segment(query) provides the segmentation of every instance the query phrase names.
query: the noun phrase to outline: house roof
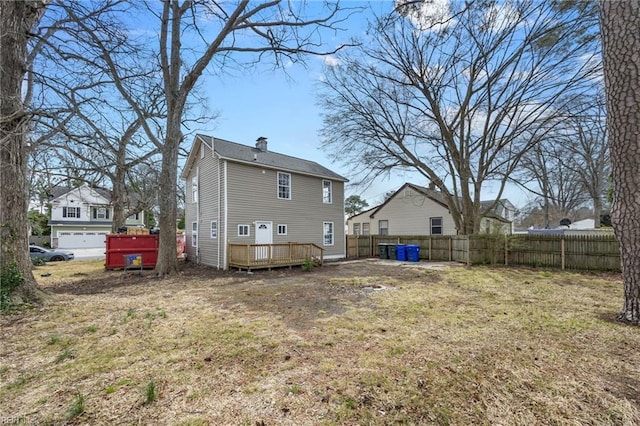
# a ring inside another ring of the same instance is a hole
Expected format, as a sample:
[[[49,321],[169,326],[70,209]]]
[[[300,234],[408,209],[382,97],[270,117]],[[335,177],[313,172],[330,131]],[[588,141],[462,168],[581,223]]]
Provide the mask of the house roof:
[[[449,208],[444,195],[440,192],[435,190],[420,186],[409,183],[404,183],[395,193],[389,197],[381,204],[370,210],[373,210],[369,217],[373,218],[377,212],[387,204],[393,198],[402,191],[407,188],[411,188],[444,207]]]
[[[349,218],[350,219],[356,216],[371,212],[369,216],[371,218],[375,217],[375,214],[395,197],[395,196],[406,188],[411,188],[437,203],[448,209],[449,207],[445,195],[441,192],[433,189],[409,183],[404,183],[397,191],[381,204],[370,209],[359,213]],[[485,212],[485,217],[488,217],[502,221],[506,223],[511,222],[502,217],[494,211],[495,212]],[[491,206],[494,201],[480,201],[481,211]],[[507,199],[500,199],[498,205],[504,206],[511,202]]]
[[[262,151],[254,147],[241,144],[205,135],[197,134],[182,174],[183,179],[187,177],[188,172],[196,158],[197,147],[202,143],[215,152],[220,158],[241,163],[257,165],[279,170],[288,171],[347,182],[348,179],[315,162],[270,151]]]
[[[56,186],[51,189],[50,192],[51,198],[54,199],[58,198],[66,194],[79,188],[80,187]],[[111,193],[109,190],[101,188],[89,188],[96,192],[101,196],[109,200],[111,199]]]
[[[61,197],[66,194],[73,191],[84,187],[89,189],[105,199],[110,203],[112,199],[112,194],[110,190],[105,188],[91,187],[84,185],[80,187],[57,186],[52,188],[49,193],[51,201]],[[128,200],[128,206],[134,206],[138,204],[141,198],[139,194],[135,193],[127,194]]]

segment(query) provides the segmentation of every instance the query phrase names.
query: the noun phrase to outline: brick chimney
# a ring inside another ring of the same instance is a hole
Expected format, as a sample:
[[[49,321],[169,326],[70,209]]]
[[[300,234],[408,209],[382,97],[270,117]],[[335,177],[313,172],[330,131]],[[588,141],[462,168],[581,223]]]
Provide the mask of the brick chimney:
[[[428,189],[433,190],[437,189],[436,188],[436,186],[435,182],[431,181],[428,186]]]
[[[259,151],[264,152],[268,151],[267,150],[267,138],[260,136],[256,141],[256,147]]]

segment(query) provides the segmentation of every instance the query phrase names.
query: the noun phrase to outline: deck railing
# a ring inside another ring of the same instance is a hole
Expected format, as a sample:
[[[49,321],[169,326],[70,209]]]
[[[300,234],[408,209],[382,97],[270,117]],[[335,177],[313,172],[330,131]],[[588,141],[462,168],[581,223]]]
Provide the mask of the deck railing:
[[[229,244],[228,249],[229,256],[228,265],[231,268],[247,269],[248,270],[254,269],[301,265],[310,261],[317,265],[322,265],[324,249],[312,243],[293,243],[259,244]]]

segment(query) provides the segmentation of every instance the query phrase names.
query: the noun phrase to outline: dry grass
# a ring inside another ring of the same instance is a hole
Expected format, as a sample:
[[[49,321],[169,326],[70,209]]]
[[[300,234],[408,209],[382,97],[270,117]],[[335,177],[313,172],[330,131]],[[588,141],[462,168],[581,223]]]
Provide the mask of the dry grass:
[[[35,272],[42,285],[57,294],[49,305],[0,318],[0,419],[21,417],[35,424],[169,424],[174,425],[261,424],[477,424],[498,425],[547,424],[572,425],[593,424],[640,425],[640,336],[638,329],[612,322],[621,304],[620,276],[566,273],[535,270],[454,267],[440,270],[418,269],[371,262],[342,264],[316,268],[310,273],[284,270],[246,275],[191,268],[175,279],[162,280],[101,269],[102,262],[72,262],[42,266]]]

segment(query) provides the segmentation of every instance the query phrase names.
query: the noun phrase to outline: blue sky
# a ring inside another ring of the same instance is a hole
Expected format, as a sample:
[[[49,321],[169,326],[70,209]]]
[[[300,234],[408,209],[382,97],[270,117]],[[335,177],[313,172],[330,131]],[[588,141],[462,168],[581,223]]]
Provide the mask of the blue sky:
[[[291,65],[284,70],[274,70],[270,64],[259,65],[247,72],[241,74],[205,77],[199,86],[207,98],[211,109],[219,113],[218,119],[205,125],[191,129],[197,132],[252,146],[260,135],[268,138],[269,150],[318,162],[351,180],[348,170],[331,161],[328,154],[322,150],[319,133],[322,124],[320,108],[317,104],[317,83],[323,73],[323,57],[309,57],[305,66],[299,64]],[[368,187],[347,186],[346,195],[358,194],[372,206],[382,201],[383,193],[397,189],[407,181],[423,185],[428,184],[416,175],[397,172],[391,178],[378,180]],[[366,14],[350,18],[348,23],[349,33],[358,34],[366,29]],[[520,208],[526,201],[526,197],[519,189],[511,188],[504,195]],[[390,6],[392,2],[374,2],[373,7],[378,10]],[[347,34],[343,33],[331,39],[328,43],[340,43],[340,37],[347,38]],[[483,193],[483,199],[489,199],[494,195],[487,191]],[[349,6],[363,5],[363,2],[347,2]]]

